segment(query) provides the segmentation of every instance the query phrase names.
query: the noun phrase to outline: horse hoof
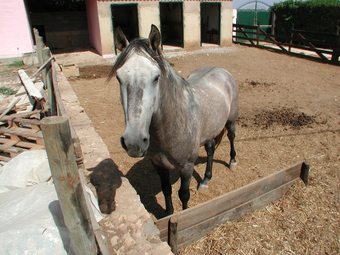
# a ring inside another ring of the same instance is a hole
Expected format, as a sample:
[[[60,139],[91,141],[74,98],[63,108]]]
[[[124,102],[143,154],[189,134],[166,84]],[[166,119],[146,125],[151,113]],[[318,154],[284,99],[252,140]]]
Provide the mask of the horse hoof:
[[[234,162],[230,162],[229,164],[229,168],[230,170],[234,170],[236,167],[237,166],[237,162],[235,160]]]
[[[200,183],[198,187],[198,191],[201,192],[207,191],[208,189],[208,185],[206,184]]]

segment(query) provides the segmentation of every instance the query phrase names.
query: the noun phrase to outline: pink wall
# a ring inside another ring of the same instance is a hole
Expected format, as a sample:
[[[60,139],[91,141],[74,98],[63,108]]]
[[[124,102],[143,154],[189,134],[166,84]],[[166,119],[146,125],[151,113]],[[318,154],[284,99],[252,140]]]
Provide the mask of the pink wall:
[[[102,48],[100,36],[99,17],[98,19],[99,12],[98,14],[97,0],[87,0],[87,7],[86,5],[87,12],[88,28],[90,43],[92,47],[94,47],[97,52],[101,55],[102,55]]]
[[[21,56],[25,53],[32,52],[33,50],[33,46],[31,32],[25,7],[24,0],[12,0],[8,1],[0,0],[0,58],[12,57],[16,57]]]

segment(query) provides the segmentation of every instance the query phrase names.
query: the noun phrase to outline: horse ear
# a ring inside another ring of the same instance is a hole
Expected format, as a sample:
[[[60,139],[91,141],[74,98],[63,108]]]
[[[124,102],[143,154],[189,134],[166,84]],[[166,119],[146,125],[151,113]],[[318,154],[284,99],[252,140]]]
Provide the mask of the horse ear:
[[[153,24],[152,23],[149,37],[149,41],[150,45],[153,50],[158,52],[159,53],[160,53],[162,48],[161,43],[161,35],[159,29]]]
[[[120,27],[117,27],[115,30],[115,48],[119,50],[119,51],[123,51],[128,45],[129,43],[125,35]]]

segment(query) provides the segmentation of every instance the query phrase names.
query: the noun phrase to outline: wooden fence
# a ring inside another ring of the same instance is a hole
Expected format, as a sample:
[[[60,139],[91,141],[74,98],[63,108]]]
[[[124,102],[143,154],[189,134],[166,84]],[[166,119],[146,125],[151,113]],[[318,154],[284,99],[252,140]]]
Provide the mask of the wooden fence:
[[[292,49],[295,48],[314,52],[325,62],[339,65],[340,47],[340,37],[339,30],[337,34],[313,32],[298,30],[293,28],[289,31],[288,36],[280,35],[276,35],[268,33],[264,30],[264,26],[260,25],[255,26],[247,25],[233,24],[233,42],[236,43],[245,44],[257,47],[262,47],[272,48],[271,45],[275,45],[283,52],[289,54],[293,54]],[[327,40],[319,39],[323,37],[327,38]]]
[[[230,220],[236,219],[249,212],[262,207],[273,201],[279,199],[297,179],[301,178],[307,186],[308,182],[309,166],[304,162],[300,162],[291,167],[277,172],[226,194],[209,201],[188,209],[161,219],[155,222],[160,231],[160,237],[162,241],[167,241],[171,247],[173,252],[177,253],[178,249],[187,245],[205,235],[216,226]]]
[[[111,254],[107,244],[102,230],[96,221],[91,208],[89,199],[84,189],[85,181],[83,174],[83,157],[79,139],[69,122],[67,113],[61,99],[57,77],[57,64],[54,59],[49,48],[44,45],[42,37],[38,35],[38,30],[34,30],[37,49],[38,62],[40,67],[37,71],[42,72],[42,78],[48,93],[46,115],[40,122],[46,150],[56,191],[63,215],[66,227],[69,231],[71,248],[74,254],[98,254],[107,255]]]

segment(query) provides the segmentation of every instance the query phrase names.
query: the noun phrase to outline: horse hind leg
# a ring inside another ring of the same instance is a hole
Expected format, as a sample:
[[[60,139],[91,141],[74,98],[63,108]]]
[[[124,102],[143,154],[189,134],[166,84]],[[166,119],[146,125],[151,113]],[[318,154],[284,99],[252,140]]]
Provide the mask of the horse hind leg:
[[[208,182],[211,180],[212,176],[212,172],[213,158],[216,144],[214,139],[212,139],[205,144],[205,149],[207,153],[207,161],[205,173],[203,181],[199,184],[198,190],[202,190],[208,188]]]
[[[229,167],[231,170],[235,168],[237,164],[236,159],[236,153],[234,145],[235,135],[236,126],[236,122],[234,121],[228,121],[226,124],[227,131],[228,131],[227,135],[230,142],[230,158]]]

